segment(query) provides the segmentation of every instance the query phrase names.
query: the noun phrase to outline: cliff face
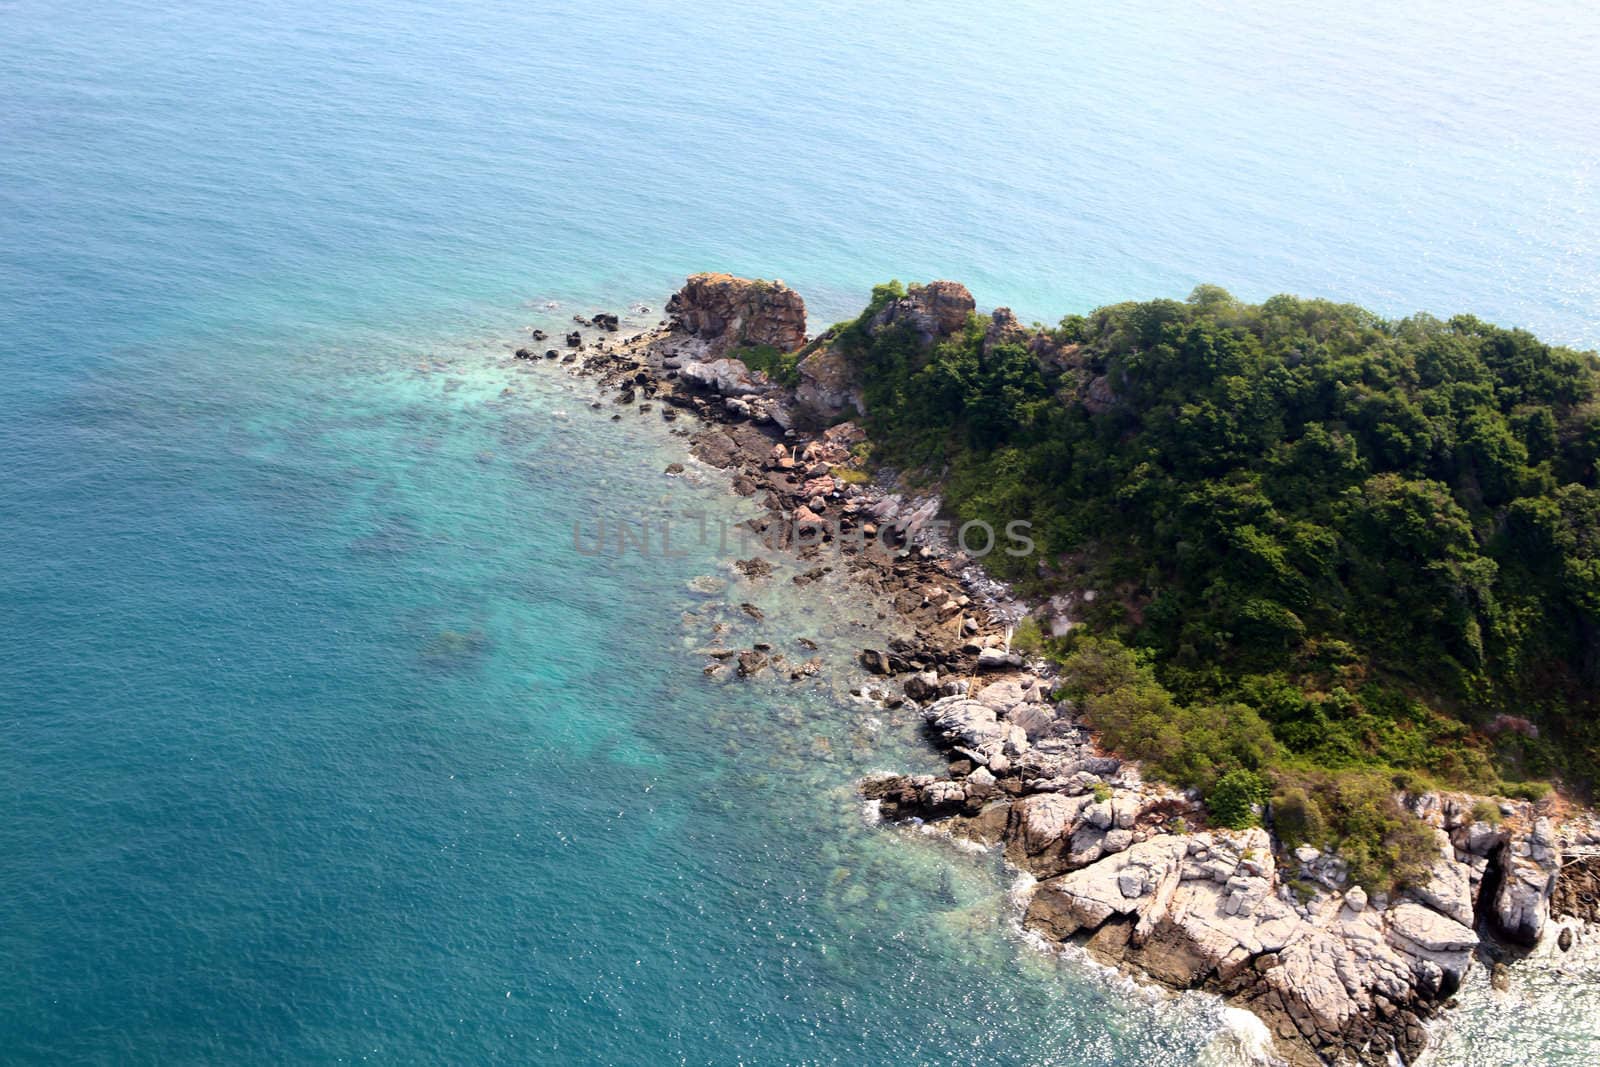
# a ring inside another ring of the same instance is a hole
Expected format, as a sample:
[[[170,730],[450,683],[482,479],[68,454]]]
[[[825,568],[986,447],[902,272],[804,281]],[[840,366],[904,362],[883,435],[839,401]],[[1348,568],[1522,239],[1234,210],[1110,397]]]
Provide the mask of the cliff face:
[[[771,346],[782,352],[794,351],[806,342],[806,310],[802,296],[779,281],[771,282],[739,278],[723,273],[700,273],[688,278],[683,288],[671,298],[666,309],[674,325],[705,344],[703,358],[712,360],[740,347]]]

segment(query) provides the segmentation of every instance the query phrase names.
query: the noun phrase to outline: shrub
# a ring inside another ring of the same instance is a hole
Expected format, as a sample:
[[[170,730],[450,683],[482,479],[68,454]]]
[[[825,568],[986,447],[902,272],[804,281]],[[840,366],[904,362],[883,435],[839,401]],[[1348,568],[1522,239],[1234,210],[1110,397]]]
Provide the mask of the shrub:
[[[1298,878],[1290,878],[1287,883],[1290,890],[1300,904],[1305,905],[1318,896],[1323,888],[1317,883]]]
[[[1083,708],[1088,721],[1108,747],[1128,758],[1141,760],[1155,777],[1207,792],[1221,775],[1233,770],[1258,771],[1270,765],[1278,753],[1269,727],[1255,711],[1242,705],[1181,704],[1155,678],[1153,670],[1139,656],[1115,641],[1089,638],[1078,642],[1064,661],[1065,689]]]
[[[730,351],[729,357],[742,361],[750,370],[764,372],[773,381],[790,388],[798,386],[800,382],[798,367],[800,352],[786,353],[771,345],[760,345],[743,347]]]
[[[1524,782],[1501,782],[1501,792],[1508,797],[1536,802],[1541,800],[1550,793],[1552,788],[1549,783],[1540,781],[1528,781]]]
[[[1392,777],[1379,770],[1351,768],[1334,773],[1322,770],[1285,770],[1280,773],[1279,798],[1274,807],[1274,820],[1282,836],[1286,814],[1292,824],[1294,807],[1301,802],[1296,792],[1304,792],[1303,815],[1308,835],[1319,822],[1324,826],[1321,838],[1307,837],[1304,842],[1327,847],[1348,863],[1353,881],[1372,890],[1412,884],[1423,879],[1437,855],[1437,840],[1433,830],[1399,804]]]
[[[832,468],[831,473],[845,483],[853,485],[862,485],[870,483],[872,479],[870,474],[863,470],[849,467],[836,466]]]
[[[1102,781],[1096,781],[1092,787],[1092,793],[1096,801],[1102,803],[1110,800],[1113,795],[1113,791],[1109,785]]]
[[[1255,808],[1266,801],[1269,793],[1266,781],[1254,772],[1240,769],[1228,772],[1219,779],[1205,798],[1213,820],[1221,825],[1235,829],[1242,829],[1255,824],[1257,820]]]
[[[1474,803],[1472,810],[1473,821],[1489,824],[1491,826],[1498,826],[1503,818],[1499,805],[1490,800],[1481,798]]]
[[[1045,640],[1044,635],[1037,621],[1031,616],[1026,616],[1018,622],[1013,631],[1011,639],[1011,646],[1013,650],[1025,656],[1036,656],[1043,650]]]
[[[1273,828],[1285,847],[1292,850],[1303,845],[1310,845],[1320,849],[1326,847],[1328,831],[1327,818],[1315,799],[1301,786],[1290,786],[1272,799],[1270,808]]]

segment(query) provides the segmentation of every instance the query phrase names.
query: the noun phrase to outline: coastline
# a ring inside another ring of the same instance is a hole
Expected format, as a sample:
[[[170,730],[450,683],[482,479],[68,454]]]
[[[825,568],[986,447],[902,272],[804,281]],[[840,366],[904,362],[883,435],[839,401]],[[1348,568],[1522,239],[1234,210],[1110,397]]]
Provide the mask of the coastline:
[[[764,505],[751,530],[771,547],[814,563],[814,578],[838,564],[893,611],[914,636],[860,651],[859,665],[874,682],[852,691],[923,715],[932,744],[950,760],[946,775],[877,775],[861,782],[862,794],[889,823],[911,820],[942,826],[956,839],[1001,850],[1010,866],[1034,879],[1021,907],[1025,929],[1049,943],[1078,943],[1105,966],[1172,989],[1210,989],[1264,1021],[1279,1057],[1291,1063],[1414,1061],[1430,1048],[1429,1025],[1441,1017],[1474,962],[1495,968],[1530,944],[1597,940],[1595,927],[1548,915],[1564,850],[1600,841],[1600,824],[1591,817],[1558,824],[1534,802],[1503,802],[1497,827],[1472,817],[1474,797],[1425,793],[1407,801],[1440,838],[1440,856],[1428,888],[1393,900],[1349,887],[1335,858],[1301,850],[1280,864],[1265,830],[1208,830],[1197,798],[1142,780],[1137,766],[1103,753],[1074,710],[1051,698],[1052,669],[1010,651],[1008,620],[975,562],[929,535],[939,504],[864,483],[851,450],[865,435],[850,421],[810,434],[792,427],[785,406],[794,396],[725,356],[735,340],[750,341],[748,316],[698,306],[692,279],[663,323],[624,337],[610,315],[590,320],[601,340],[592,348],[580,327],[562,349],[518,350],[519,358],[552,360],[596,381],[603,405],[693,424],[680,430],[695,458],[731,473],[734,491]],[[750,676],[769,670],[814,675],[822,663],[790,664],[755,646],[712,650],[706,674]],[[793,348],[793,321],[766,324]],[[745,574],[759,573],[759,554],[734,563]],[[1480,929],[1524,944],[1502,946],[1480,935]],[[896,550],[875,551],[888,538]]]

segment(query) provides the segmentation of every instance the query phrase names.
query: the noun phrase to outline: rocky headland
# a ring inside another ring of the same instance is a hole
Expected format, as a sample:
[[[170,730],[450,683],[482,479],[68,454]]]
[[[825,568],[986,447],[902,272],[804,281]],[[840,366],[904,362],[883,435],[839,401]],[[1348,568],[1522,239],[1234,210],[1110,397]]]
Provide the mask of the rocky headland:
[[[543,358],[574,363],[601,383],[604,403],[673,421],[691,415],[690,446],[696,458],[731,472],[735,490],[765,505],[752,531],[815,566],[795,582],[841,568],[902,620],[905,636],[860,652],[859,663],[886,704],[920,713],[930,742],[949,758],[946,774],[874,775],[859,786],[886,822],[937,823],[954,836],[997,849],[1027,878],[1023,924],[1049,941],[1081,944],[1100,962],[1178,989],[1208,989],[1257,1014],[1271,1031],[1278,1057],[1295,1064],[1413,1062],[1428,1048],[1428,1022],[1447,1007],[1469,968],[1512,964],[1531,948],[1600,939],[1600,820],[1551,796],[1537,803],[1438,791],[1403,795],[1399,799],[1434,835],[1438,854],[1426,876],[1395,892],[1373,892],[1353,883],[1343,860],[1312,848],[1284,849],[1266,827],[1232,830],[1211,826],[1199,796],[1143,779],[1139,765],[1102,750],[1071,700],[1060,699],[1056,668],[1011,649],[1016,607],[999,598],[978,564],[938,534],[939,500],[872,483],[859,460],[865,410],[859,371],[827,338],[807,338],[804,300],[781,283],[702,273],[687,280],[658,326],[618,335],[615,316],[596,316]],[[977,304],[959,283],[937,282],[912,288],[877,312],[868,330],[907,326],[928,345],[965,327]],[[719,650],[706,664],[707,673],[814,675],[818,664],[785,665],[760,648]],[[1022,342],[1040,359],[1071,362],[1075,355],[999,308],[988,318],[987,339]],[[792,356],[798,380],[784,386],[737,356],[760,347]],[[1093,410],[1116,402],[1105,378],[1085,374],[1075,400]],[[1070,602],[1039,605],[1047,631],[1069,625]],[[738,561],[745,573],[760,573],[761,558]]]

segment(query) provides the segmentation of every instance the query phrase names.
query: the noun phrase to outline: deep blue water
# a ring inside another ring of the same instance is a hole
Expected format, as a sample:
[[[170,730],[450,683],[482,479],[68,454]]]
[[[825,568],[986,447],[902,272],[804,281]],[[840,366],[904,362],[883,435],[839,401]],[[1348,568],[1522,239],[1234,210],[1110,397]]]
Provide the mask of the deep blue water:
[[[591,413],[585,386],[506,358],[525,327],[641,299],[656,307],[684,274],[709,267],[784,278],[810,297],[817,323],[849,314],[873,281],[949,277],[1037,319],[1216,282],[1254,299],[1284,290],[1360,301],[1389,314],[1468,311],[1584,347],[1600,343],[1600,19],[1583,5],[1276,5],[1252,15],[1162,3],[1123,13],[1088,5],[679,5],[660,3],[71,4],[0,0],[0,1059],[10,1062],[1188,1063],[1225,1057],[1215,1004],[1134,996],[1079,961],[1042,958],[1006,927],[1005,876],[992,861],[865,826],[848,784],[865,769],[927,761],[911,726],[845,700],[846,654],[880,623],[847,589],[796,593],[781,579],[707,598],[687,585],[727,560],[696,545],[684,559],[589,558],[572,551],[571,526],[606,512],[743,514],[717,478],[663,479],[682,444],[654,420]],[[1539,987],[1463,1012],[1445,1063],[1585,1063],[1600,1044],[1581,998]],[[717,683],[692,653],[721,621],[783,647],[808,634],[832,654],[822,683]],[[728,607],[748,598],[769,609],[761,625]]]

